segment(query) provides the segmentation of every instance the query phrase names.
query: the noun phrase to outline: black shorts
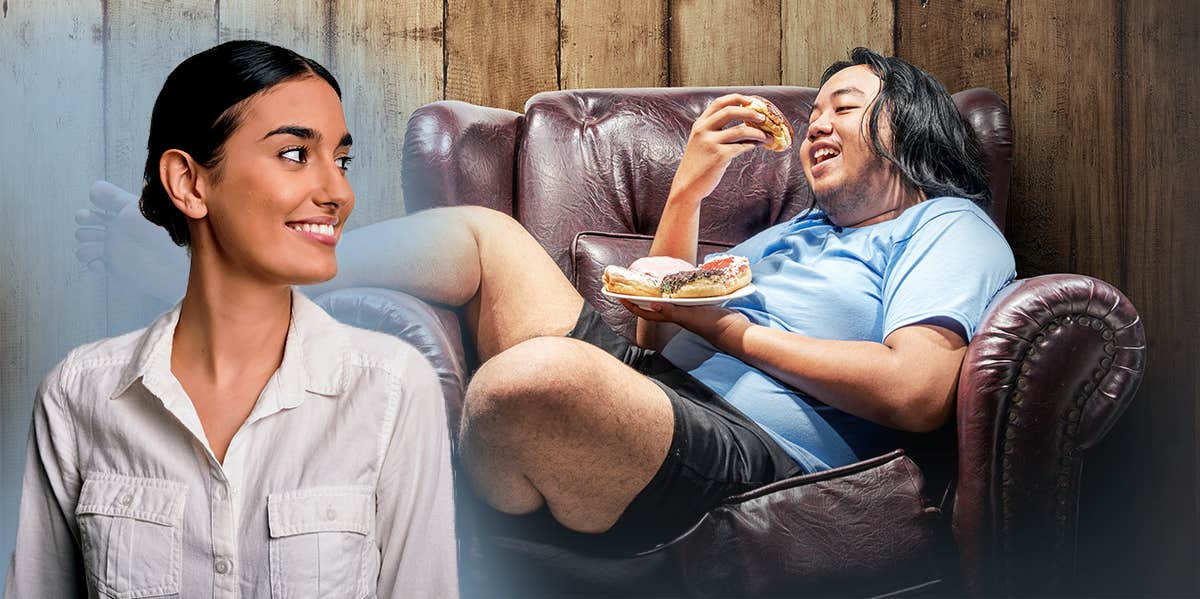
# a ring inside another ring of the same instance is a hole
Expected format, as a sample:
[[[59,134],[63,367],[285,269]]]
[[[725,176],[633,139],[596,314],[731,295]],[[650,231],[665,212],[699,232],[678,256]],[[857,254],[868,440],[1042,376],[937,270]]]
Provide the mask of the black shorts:
[[[590,305],[585,303],[575,327],[567,336],[599,347],[657,383],[670,399],[674,415],[674,432],[668,455],[653,478],[635,498],[610,530],[598,535],[582,535],[578,540],[589,548],[605,552],[629,553],[648,550],[670,541],[685,532],[725,498],[801,473],[802,469],[762,428],[698,380],[672,364],[655,351],[638,347],[613,330]]]

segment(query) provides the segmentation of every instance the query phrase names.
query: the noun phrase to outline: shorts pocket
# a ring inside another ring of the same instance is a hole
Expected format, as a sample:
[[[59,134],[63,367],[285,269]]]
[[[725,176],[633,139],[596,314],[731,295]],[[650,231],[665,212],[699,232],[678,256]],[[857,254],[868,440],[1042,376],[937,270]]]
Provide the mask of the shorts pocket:
[[[95,472],[86,474],[75,512],[79,528],[85,569],[92,583],[102,595],[119,599],[130,599],[177,595],[180,591],[180,574],[182,554],[182,516],[186,497],[184,484],[172,481]]]
[[[374,489],[366,486],[331,486],[310,488],[268,495],[268,517],[271,588],[273,597],[282,598],[302,597],[307,598],[361,598],[374,592],[374,575],[367,576],[374,561],[369,559],[369,551],[373,548],[375,511]]]

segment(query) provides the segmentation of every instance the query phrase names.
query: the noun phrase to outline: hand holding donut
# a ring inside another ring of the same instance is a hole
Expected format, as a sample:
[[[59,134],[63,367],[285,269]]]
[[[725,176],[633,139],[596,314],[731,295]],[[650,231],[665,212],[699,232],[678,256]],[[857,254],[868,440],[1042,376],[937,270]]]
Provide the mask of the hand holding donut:
[[[714,99],[693,124],[684,154],[673,181],[670,193],[671,197],[698,201],[711,194],[734,158],[761,145],[776,151],[786,150],[791,144],[792,130],[787,120],[775,106],[763,98],[738,94],[730,94]],[[734,121],[741,121],[741,124],[729,127]]]

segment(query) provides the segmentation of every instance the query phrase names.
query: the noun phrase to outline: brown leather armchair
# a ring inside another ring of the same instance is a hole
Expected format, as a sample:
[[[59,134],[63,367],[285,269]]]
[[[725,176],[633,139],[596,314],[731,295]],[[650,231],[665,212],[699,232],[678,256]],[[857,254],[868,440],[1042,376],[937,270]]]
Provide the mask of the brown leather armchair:
[[[1015,281],[997,295],[970,346],[960,375],[956,421],[940,433],[913,437],[905,447],[843,468],[792,478],[726,501],[680,539],[638,556],[597,556],[562,546],[547,538],[494,529],[465,510],[461,518],[464,591],[486,594],[853,595],[906,591],[915,594],[1047,594],[1071,588],[1082,464],[1085,452],[1101,440],[1128,405],[1141,379],[1145,336],[1136,311],[1118,289],[1090,277],[1063,274]],[[692,122],[713,98],[732,91],[767,96],[788,115],[798,133],[804,132],[816,89],[792,87],[567,90],[539,94],[527,101],[525,114],[449,101],[430,104],[412,114],[405,139],[403,181],[408,212],[446,205],[485,205],[512,215],[535,236],[607,322],[632,338],[633,317],[599,294],[599,274],[605,264],[627,263],[647,252]],[[703,203],[700,234],[706,252],[730,246],[808,207],[813,200],[796,153],[752,152],[734,161],[717,190]],[[426,352],[444,379],[454,428],[472,357],[452,313],[389,290],[347,290],[320,298],[342,320],[402,335]],[[1011,167],[1009,113],[998,95],[978,88],[956,94],[954,99],[982,143],[994,199],[992,215],[1003,231]]]

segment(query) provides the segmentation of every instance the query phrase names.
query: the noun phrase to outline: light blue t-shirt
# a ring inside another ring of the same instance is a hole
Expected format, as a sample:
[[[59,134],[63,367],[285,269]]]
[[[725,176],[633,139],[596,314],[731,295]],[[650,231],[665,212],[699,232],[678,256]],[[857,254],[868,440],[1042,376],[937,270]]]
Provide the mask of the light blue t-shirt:
[[[746,315],[753,323],[823,339],[882,342],[890,333],[903,326],[931,322],[955,331],[970,341],[992,297],[1016,275],[1011,249],[989,216],[969,200],[952,197],[933,198],[905,210],[895,219],[859,228],[837,227],[818,210],[766,229],[725,253],[745,256],[750,262],[756,293],[724,304]],[[699,336],[683,330],[664,347],[663,356],[705,384],[764,428],[807,472],[850,464],[894,448],[900,433],[843,412],[807,396],[734,357],[720,352]]]

